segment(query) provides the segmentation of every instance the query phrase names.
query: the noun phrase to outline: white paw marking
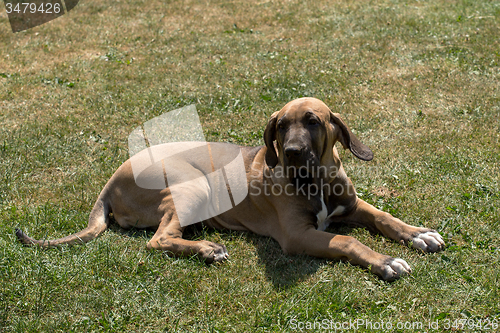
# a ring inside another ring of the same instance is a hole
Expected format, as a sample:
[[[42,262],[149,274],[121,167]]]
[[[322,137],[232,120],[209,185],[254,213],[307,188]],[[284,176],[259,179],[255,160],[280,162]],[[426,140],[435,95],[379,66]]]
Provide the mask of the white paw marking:
[[[398,278],[407,275],[411,274],[412,271],[411,268],[405,260],[398,258],[396,258],[391,260],[388,264],[386,268],[387,269],[388,277],[386,277],[390,280]]]
[[[227,251],[225,250],[221,253],[215,253],[214,256],[214,262],[217,262],[222,261],[228,259],[229,255]]]
[[[427,232],[421,233],[412,239],[413,245],[414,248],[419,249],[425,252],[436,252],[444,248],[445,244],[440,234],[436,232],[431,231]]]

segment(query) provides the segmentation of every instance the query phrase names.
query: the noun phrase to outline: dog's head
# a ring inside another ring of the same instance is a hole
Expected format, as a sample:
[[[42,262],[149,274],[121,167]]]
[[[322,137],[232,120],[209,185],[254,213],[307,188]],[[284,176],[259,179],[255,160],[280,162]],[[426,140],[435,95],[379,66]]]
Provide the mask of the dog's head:
[[[302,98],[291,101],[280,110],[274,113],[268,123],[264,133],[264,138],[267,149],[265,158],[267,165],[271,168],[278,166],[282,167],[286,175],[293,183],[298,177],[309,182],[318,177],[331,181],[332,175],[331,169],[340,167],[334,161],[334,145],[338,140],[345,149],[349,149],[356,157],[368,161],[374,157],[372,151],[357,138],[337,113],[333,113],[322,101],[314,98]]]

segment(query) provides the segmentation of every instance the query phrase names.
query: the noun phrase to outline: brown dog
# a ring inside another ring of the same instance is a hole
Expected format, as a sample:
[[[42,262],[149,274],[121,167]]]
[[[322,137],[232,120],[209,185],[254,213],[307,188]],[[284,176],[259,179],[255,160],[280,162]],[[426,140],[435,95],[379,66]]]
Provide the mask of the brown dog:
[[[239,147],[243,160],[248,194],[231,209],[203,221],[208,226],[217,228],[249,231],[276,239],[285,253],[292,254],[304,253],[316,257],[346,260],[351,263],[367,268],[385,280],[393,280],[412,272],[406,261],[375,252],[352,237],[329,233],[324,231],[330,223],[345,222],[366,227],[401,243],[407,243],[425,252],[435,252],[444,248],[444,243],[440,235],[433,230],[411,226],[359,199],[350,180],[344,171],[335,145],[337,141],[361,160],[371,160],[373,155],[370,149],[359,141],[338,114],[334,113],[322,102],[313,98],[300,98],[289,103],[271,116],[264,133],[265,147]],[[210,183],[205,181],[202,186],[190,187],[175,203],[167,181],[165,188],[147,189],[138,186],[130,158],[114,174],[101,192],[90,215],[88,227],[78,233],[52,241],[40,241],[32,239],[19,230],[15,232],[21,242],[27,245],[37,244],[44,247],[88,242],[101,234],[107,228],[111,212],[115,221],[123,228],[159,227],[147,245],[148,249],[158,249],[179,256],[188,256],[196,254],[207,262],[222,261],[228,256],[225,246],[207,241],[191,241],[182,238],[184,226],[196,222],[193,216],[188,214],[188,222],[180,223],[180,212],[200,211],[200,207],[206,207],[211,193]],[[236,146],[223,143],[209,143],[210,163],[202,163],[196,154],[178,155],[175,166],[184,173],[203,180],[210,171],[214,171],[214,161]],[[230,173],[223,176],[230,181],[232,177]],[[153,171],[145,170],[146,177]]]

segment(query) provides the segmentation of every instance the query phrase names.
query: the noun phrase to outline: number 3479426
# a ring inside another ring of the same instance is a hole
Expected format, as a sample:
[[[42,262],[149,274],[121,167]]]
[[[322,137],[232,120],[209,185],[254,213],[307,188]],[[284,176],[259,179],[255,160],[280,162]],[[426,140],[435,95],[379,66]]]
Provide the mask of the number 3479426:
[[[49,14],[56,13],[56,14],[61,12],[61,4],[59,3],[51,4],[53,3],[41,3],[38,7],[36,3],[20,3],[14,4],[5,2],[7,14],[14,13],[29,13],[33,14],[37,13],[40,14],[44,13]]]

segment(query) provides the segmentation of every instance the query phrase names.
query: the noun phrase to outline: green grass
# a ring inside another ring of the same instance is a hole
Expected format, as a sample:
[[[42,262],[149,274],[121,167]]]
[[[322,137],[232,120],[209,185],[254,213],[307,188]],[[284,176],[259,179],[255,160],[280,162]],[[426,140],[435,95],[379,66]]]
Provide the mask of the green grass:
[[[456,320],[500,320],[499,296],[500,200],[500,4],[496,1],[264,1],[255,2],[199,1],[86,1],[63,17],[25,32],[11,34],[5,11],[0,14],[0,270],[0,332],[114,332],[207,331],[212,332],[293,331],[293,321],[391,321],[395,331],[434,331],[427,326],[438,319],[440,332]],[[194,259],[177,259],[144,249],[152,231],[123,231],[115,226],[88,245],[42,251],[21,246],[14,237],[14,228],[20,227],[36,238],[55,238],[83,229],[95,199],[116,168],[128,158],[127,136],[135,127],[169,110],[196,102],[207,140],[261,145],[263,130],[270,114],[292,99],[304,96],[318,97],[341,115],[376,155],[372,162],[361,162],[344,150],[340,151],[345,168],[363,199],[411,224],[436,228],[449,245],[443,253],[424,255],[366,231],[339,226],[330,231],[352,235],[376,251],[405,259],[413,267],[413,275],[390,284],[383,282],[365,270],[345,263],[283,254],[275,241],[254,235],[229,231],[193,230],[189,236],[224,243],[231,255],[230,261],[209,267]],[[397,329],[396,323],[423,323],[423,328]],[[495,331],[490,329],[465,327],[464,331]]]

